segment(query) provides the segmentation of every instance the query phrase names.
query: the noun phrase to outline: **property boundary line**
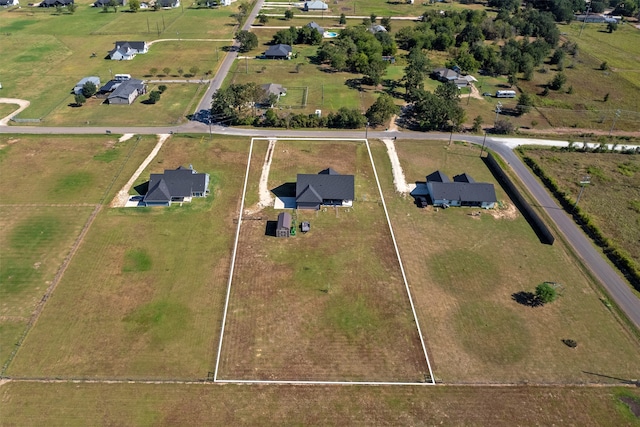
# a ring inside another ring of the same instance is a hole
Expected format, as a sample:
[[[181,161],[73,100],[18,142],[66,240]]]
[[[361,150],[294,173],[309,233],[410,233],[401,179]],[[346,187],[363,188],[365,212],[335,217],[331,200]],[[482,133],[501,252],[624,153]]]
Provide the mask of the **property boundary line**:
[[[232,256],[221,329],[213,379],[213,383],[260,384],[317,385],[392,385],[413,386],[436,385],[430,361],[427,354],[426,348],[408,283],[391,223],[368,141],[362,138],[322,138],[288,137],[284,138],[272,137],[253,137],[251,139],[240,207]],[[350,141],[365,142],[380,195],[387,222],[389,228],[413,315],[430,376],[430,382],[399,382],[377,381],[326,381],[304,380],[250,380],[218,379],[219,366],[227,315],[238,244],[248,180],[254,141],[259,140],[274,140],[288,141]]]

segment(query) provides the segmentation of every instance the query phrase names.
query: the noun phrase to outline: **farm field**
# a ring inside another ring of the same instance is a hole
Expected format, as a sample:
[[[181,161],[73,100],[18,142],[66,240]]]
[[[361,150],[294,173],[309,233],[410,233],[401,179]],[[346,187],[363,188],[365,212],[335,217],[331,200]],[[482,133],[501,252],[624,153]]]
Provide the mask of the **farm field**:
[[[90,384],[9,382],[0,386],[0,393],[3,403],[3,423],[7,425],[26,425],[76,426],[112,424],[173,426],[178,425],[206,425],[223,421],[228,425],[392,425],[400,423],[410,425],[477,425],[512,426],[516,416],[518,425],[561,425],[570,420],[572,424],[588,427],[606,425],[628,426],[637,425],[637,420],[623,400],[640,402],[640,393],[634,388],[548,387],[521,386],[517,387],[392,387],[279,386],[148,384]]]
[[[55,292],[48,302],[38,322],[25,341],[8,372],[11,376],[50,376],[144,378],[203,378],[213,364],[213,349],[217,342],[232,239],[232,216],[236,210],[247,150],[243,140],[205,140],[201,137],[173,136],[142,175],[192,163],[196,169],[210,173],[212,194],[206,199],[199,199],[190,204],[162,209],[143,208],[103,209],[98,215]]]
[[[297,173],[316,173],[330,166],[343,174],[356,174],[356,201],[354,207],[313,211],[297,210],[297,222],[309,220],[313,231],[285,239],[265,235],[266,219],[276,220],[279,211],[268,208],[258,211],[254,206],[241,226],[218,378],[227,380],[240,379],[422,382],[429,374],[384,213],[381,206],[366,147],[363,142],[343,141],[279,141],[275,144],[267,188],[275,189],[295,181]],[[251,168],[261,170],[265,156],[262,148],[254,151]],[[265,147],[268,141],[260,140],[254,145]]]
[[[580,207],[592,217],[600,230],[628,253],[636,261],[636,265],[640,268],[640,160],[637,155],[628,155],[613,153],[587,153],[528,148],[524,153],[536,161],[559,185],[560,189],[577,198],[580,188],[579,182],[585,174],[591,177],[591,184],[587,186],[580,200]]]
[[[179,9],[152,12],[126,13],[121,7],[118,13],[103,13],[99,8],[92,8],[87,4],[79,4],[75,14],[56,15],[38,8],[26,7],[3,13],[0,31],[3,35],[3,42],[0,46],[0,55],[3,59],[0,66],[4,96],[31,100],[31,106],[19,114],[20,119],[43,119],[57,108],[65,108],[72,98],[69,94],[75,83],[85,76],[98,75],[104,83],[114,74],[128,73],[137,78],[148,78],[150,68],[162,69],[168,66],[177,77],[177,68],[183,68],[186,72],[195,65],[199,68],[198,80],[207,70],[217,70],[219,56],[215,54],[216,47],[220,50],[231,43],[233,35],[233,22],[231,15],[236,7],[211,10]],[[165,41],[152,45],[148,53],[137,57],[130,61],[112,61],[104,59],[116,40],[143,40],[149,42],[159,39],[182,39],[177,41]],[[221,41],[188,41],[184,39],[213,39]],[[145,120],[145,115],[138,114],[138,120]],[[146,119],[150,119],[154,114],[147,114]]]
[[[512,209],[497,210],[496,217],[483,210],[479,216],[472,216],[473,209],[418,209],[410,198],[395,197],[385,148],[378,143],[375,147],[375,158],[398,242],[436,377],[446,382],[513,382],[528,381],[581,383],[586,381],[607,382],[611,380],[594,374],[610,375],[619,378],[637,377],[637,356],[640,344],[626,332],[600,299],[604,296],[585,275],[558,240],[553,246],[542,245],[520,214]],[[450,175],[467,172],[477,181],[496,183],[489,171],[479,158],[479,147],[453,143],[448,149],[443,142],[415,141],[397,141],[396,148],[408,182],[424,181],[426,174],[438,169]],[[561,298],[542,307],[530,307],[516,302],[519,292],[532,292],[543,280],[562,284]],[[508,208],[513,205],[499,188],[496,195]],[[574,339],[579,343],[575,350],[566,346],[562,339]]]

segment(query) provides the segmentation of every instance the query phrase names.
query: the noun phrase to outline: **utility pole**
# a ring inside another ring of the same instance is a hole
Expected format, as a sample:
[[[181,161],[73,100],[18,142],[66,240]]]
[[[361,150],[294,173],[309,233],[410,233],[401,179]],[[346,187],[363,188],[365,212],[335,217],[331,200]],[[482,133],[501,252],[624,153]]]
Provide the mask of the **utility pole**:
[[[581,179],[580,184],[581,188],[573,208],[575,210],[582,195],[586,186],[591,183],[590,182],[590,177],[591,176],[587,175]]]
[[[611,136],[615,126],[616,120],[620,117],[621,111],[620,109],[619,109],[615,111],[614,119],[613,120],[612,125],[609,132],[609,136]]]

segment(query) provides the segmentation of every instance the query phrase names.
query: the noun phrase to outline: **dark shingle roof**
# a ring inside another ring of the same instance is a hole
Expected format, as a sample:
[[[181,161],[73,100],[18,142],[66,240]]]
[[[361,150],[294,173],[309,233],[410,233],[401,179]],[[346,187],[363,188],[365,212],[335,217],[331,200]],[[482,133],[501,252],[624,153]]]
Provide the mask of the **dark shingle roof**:
[[[354,200],[354,175],[340,175],[336,172],[329,168],[318,174],[298,174],[296,185],[296,202],[320,202],[323,200]],[[333,171],[333,173],[328,172]]]
[[[132,78],[127,80],[116,86],[114,91],[109,97],[109,99],[121,97],[125,98],[129,98],[129,96],[132,92],[137,91],[144,89],[144,83],[140,80]]]
[[[173,197],[191,197],[193,193],[206,193],[207,174],[203,173],[196,173],[196,170],[180,167],[178,169],[172,170],[165,170],[163,174],[150,174],[149,190],[143,199],[146,201],[169,201]]]
[[[426,176],[426,181],[429,182],[450,182],[450,179],[443,173],[438,170]]]
[[[313,21],[305,25],[308,27],[314,29],[320,33],[321,34],[325,33],[324,32],[324,28],[320,26],[320,25]]]
[[[460,182],[475,183],[475,181],[470,175],[466,173],[464,173],[454,176],[453,181],[456,182]]]
[[[129,47],[138,51],[144,51],[146,42],[142,41],[116,41],[115,44],[115,48],[114,50],[118,48],[119,47]]]
[[[459,200],[462,202],[480,202],[494,203],[498,201],[496,197],[496,191],[492,184],[481,182],[433,182],[431,185],[431,198],[434,200]]]
[[[270,46],[266,52],[265,51],[265,56],[283,57],[287,57],[290,52],[291,54],[292,50],[292,49],[290,45],[282,44],[278,44],[276,45]]]

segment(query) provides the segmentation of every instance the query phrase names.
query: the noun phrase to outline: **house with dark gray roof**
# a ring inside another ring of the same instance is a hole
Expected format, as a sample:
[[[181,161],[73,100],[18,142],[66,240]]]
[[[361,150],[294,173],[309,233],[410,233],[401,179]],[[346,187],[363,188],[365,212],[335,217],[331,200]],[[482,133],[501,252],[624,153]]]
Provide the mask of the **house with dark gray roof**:
[[[343,206],[347,207],[352,206],[354,195],[354,175],[341,175],[330,167],[316,174],[298,174],[296,184],[296,207],[299,209],[313,209],[317,210],[322,206]]]
[[[443,172],[436,171],[426,177],[428,193],[434,206],[444,206],[442,207],[457,206],[479,207],[489,209],[494,207],[497,200],[494,186],[490,183],[482,183],[476,182],[468,173],[457,174],[452,182]]]
[[[285,44],[275,44],[277,45],[270,46],[264,54],[265,58],[270,59],[290,59],[292,52],[292,46]]]
[[[148,46],[146,42],[142,41],[115,41],[115,47],[109,53],[109,59],[114,60],[130,60],[134,58],[137,54],[143,54],[148,52]]]
[[[65,7],[69,5],[70,4],[74,4],[74,0],[43,0],[37,5],[40,7],[53,7],[60,6]]]
[[[174,170],[165,170],[163,174],[151,174],[149,184],[148,190],[142,201],[142,206],[170,206],[172,202],[178,201],[181,202],[191,201],[192,197],[206,197],[208,193],[209,179],[209,174],[203,173],[197,173],[194,169],[181,166]]]
[[[271,107],[279,100],[281,96],[285,96],[288,90],[281,85],[273,83],[269,83],[260,86],[264,93],[264,97],[260,104],[267,105]]]
[[[137,97],[146,93],[146,85],[143,81],[132,78],[118,83],[120,84],[115,85],[112,93],[108,95],[107,100],[109,104],[131,104]]]
[[[103,8],[101,7],[107,6],[109,7],[112,0],[97,0],[93,3],[93,7],[98,7]],[[127,5],[126,0],[114,0],[116,5],[119,6],[123,6]]]
[[[315,29],[319,34],[323,35],[324,33],[324,28],[320,26],[320,25],[313,21],[306,25],[306,27],[308,27],[312,29]]]

